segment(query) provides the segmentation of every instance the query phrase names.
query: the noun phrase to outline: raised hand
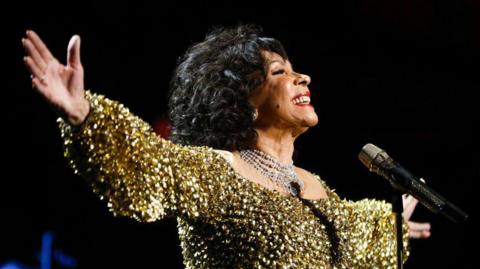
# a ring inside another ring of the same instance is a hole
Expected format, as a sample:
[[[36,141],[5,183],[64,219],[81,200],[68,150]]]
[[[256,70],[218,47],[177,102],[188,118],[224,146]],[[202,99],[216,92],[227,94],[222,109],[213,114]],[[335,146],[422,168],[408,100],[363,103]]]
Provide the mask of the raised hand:
[[[45,44],[35,32],[28,30],[25,38],[22,38],[22,43],[27,55],[23,59],[25,64],[31,73],[32,85],[47,101],[51,105],[60,113],[62,117],[74,125],[82,124],[89,112],[89,102],[85,99],[84,82],[84,73],[80,58],[80,37],[76,35],[72,37],[68,45],[67,58],[67,65],[61,64],[51,53]]]
[[[410,232],[409,233],[409,237],[415,239],[419,239],[428,238],[430,235],[430,230],[431,226],[430,223],[421,223],[410,221],[410,218],[415,208],[418,203],[417,199],[410,195],[403,195],[403,205],[404,209],[403,216],[405,220],[408,224]]]

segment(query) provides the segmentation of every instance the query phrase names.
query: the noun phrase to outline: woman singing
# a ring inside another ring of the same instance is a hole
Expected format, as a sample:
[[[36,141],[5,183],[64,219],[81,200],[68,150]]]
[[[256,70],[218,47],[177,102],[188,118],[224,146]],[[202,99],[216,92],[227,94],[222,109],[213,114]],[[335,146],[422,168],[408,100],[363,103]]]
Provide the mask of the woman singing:
[[[208,34],[204,41],[194,45],[180,58],[170,83],[169,112],[172,128],[171,140],[165,140],[155,134],[149,125],[131,113],[122,104],[84,89],[83,68],[80,59],[80,37],[72,37],[68,49],[67,65],[63,65],[56,60],[36,33],[28,30],[22,42],[27,54],[24,60],[32,75],[32,84],[60,114],[59,124],[65,147],[65,154],[75,172],[83,176],[114,214],[131,217],[144,222],[156,221],[166,217],[176,217],[184,260],[186,268],[392,268],[396,265],[395,223],[390,204],[374,200],[350,201],[339,198],[318,176],[294,165],[292,158],[295,139],[319,122],[314,108],[310,103],[310,76],[295,72],[280,42],[262,35],[257,26],[241,25],[234,28],[218,28]],[[430,224],[408,221],[417,203],[412,197],[404,200],[405,211],[404,256],[408,256],[407,246],[408,238],[427,238],[430,234]]]

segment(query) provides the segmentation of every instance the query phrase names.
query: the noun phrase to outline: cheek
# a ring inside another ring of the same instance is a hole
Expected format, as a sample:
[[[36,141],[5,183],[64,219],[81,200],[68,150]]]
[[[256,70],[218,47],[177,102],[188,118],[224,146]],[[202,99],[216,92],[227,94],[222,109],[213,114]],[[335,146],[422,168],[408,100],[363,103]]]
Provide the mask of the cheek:
[[[271,109],[277,113],[285,113],[292,109],[291,105],[291,101],[284,95],[277,95],[272,98],[272,101],[270,105]]]
[[[288,93],[290,89],[283,83],[273,83],[266,86],[264,90],[265,96],[264,94],[265,99],[264,103],[266,109],[272,112],[278,113],[284,110],[289,110],[289,105],[292,101],[286,96],[292,95]]]
[[[279,113],[280,113],[283,111],[288,110],[288,103],[286,103],[286,101],[281,99],[277,97],[278,98],[275,98],[273,102],[272,102],[270,106],[273,111],[278,114]]]

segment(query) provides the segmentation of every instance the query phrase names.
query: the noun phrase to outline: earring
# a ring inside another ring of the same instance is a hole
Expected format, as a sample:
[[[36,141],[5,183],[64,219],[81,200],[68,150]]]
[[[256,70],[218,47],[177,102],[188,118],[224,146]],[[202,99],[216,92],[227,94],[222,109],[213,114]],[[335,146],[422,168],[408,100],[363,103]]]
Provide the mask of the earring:
[[[258,117],[258,113],[257,109],[254,109],[253,115],[252,116],[254,122]]]

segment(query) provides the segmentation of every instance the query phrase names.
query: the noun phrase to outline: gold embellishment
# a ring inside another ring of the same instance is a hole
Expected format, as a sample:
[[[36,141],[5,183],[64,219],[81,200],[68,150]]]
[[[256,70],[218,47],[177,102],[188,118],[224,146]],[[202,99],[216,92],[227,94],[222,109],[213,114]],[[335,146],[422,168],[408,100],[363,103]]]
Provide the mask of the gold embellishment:
[[[91,108],[90,114],[82,125],[74,128],[60,119],[59,124],[65,147],[65,154],[75,172],[86,178],[100,198],[105,200],[110,210],[116,215],[128,216],[141,221],[155,221],[168,216],[177,216],[180,240],[186,268],[331,268],[329,254],[329,242],[324,228],[309,209],[294,197],[288,197],[278,192],[268,190],[240,177],[223,157],[208,147],[188,147],[174,144],[157,136],[148,124],[132,114],[121,104],[101,96],[86,92]],[[337,268],[394,268],[396,263],[394,218],[389,204],[372,200],[352,202],[341,199],[316,176],[325,187],[329,198],[312,202],[334,224],[340,238],[341,259]],[[407,247],[407,230],[404,234],[404,245]]]

